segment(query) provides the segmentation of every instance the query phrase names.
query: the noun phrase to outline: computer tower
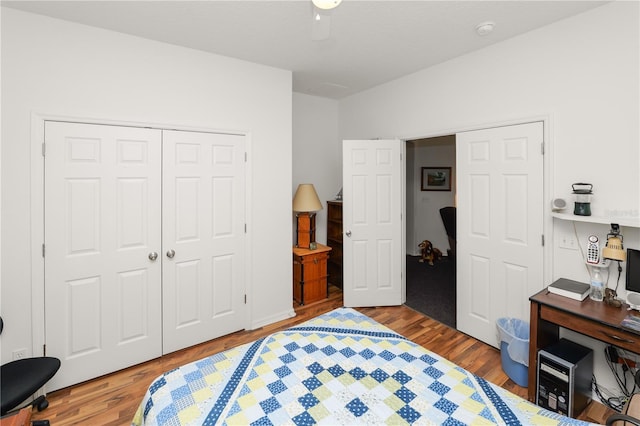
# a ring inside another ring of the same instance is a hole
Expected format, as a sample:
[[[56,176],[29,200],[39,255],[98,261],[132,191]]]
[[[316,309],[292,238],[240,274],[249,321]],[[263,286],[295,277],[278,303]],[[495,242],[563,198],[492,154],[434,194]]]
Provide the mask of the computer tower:
[[[593,350],[565,339],[561,339],[556,343],[538,351],[537,360],[537,381],[536,404],[551,411],[575,418],[582,412],[591,401],[591,386],[593,371]]]

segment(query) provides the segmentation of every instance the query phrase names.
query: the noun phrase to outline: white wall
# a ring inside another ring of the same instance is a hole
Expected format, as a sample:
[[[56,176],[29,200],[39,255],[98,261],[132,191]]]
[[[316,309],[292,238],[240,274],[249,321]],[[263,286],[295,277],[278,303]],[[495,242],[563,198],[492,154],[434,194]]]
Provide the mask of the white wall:
[[[639,31],[637,2],[614,2],[579,15],[378,87],[343,100],[340,104],[341,138],[384,137],[399,136],[409,140],[534,118],[547,118],[549,123],[547,152],[551,168],[545,172],[550,186],[549,199],[560,196],[570,199],[571,183],[588,181],[594,185],[593,215],[601,215],[615,210],[627,215],[640,216],[640,193],[632,184],[639,181],[640,140],[639,107]],[[557,249],[554,253],[555,261],[550,276],[565,276],[576,279],[587,279],[579,253],[573,250]],[[579,224],[580,238],[592,229],[604,238],[608,229]],[[626,229],[625,239],[631,244],[638,236],[638,229]]]
[[[550,168],[544,172],[548,182],[548,199],[569,196],[573,182],[591,182],[594,186],[593,215],[601,215],[615,210],[624,215],[640,216],[639,166],[640,158],[639,56],[640,52],[639,2],[613,2],[587,12],[397,80],[343,100],[340,104],[340,137],[344,139],[371,137],[399,137],[410,139],[448,134],[532,118],[546,118],[549,125],[547,147]],[[552,260],[552,270],[544,272],[548,279],[563,277],[585,281],[589,279],[580,251],[560,249],[556,240],[547,245]],[[604,240],[609,226],[578,224],[579,246],[586,246],[586,236],[593,231]],[[622,228],[627,247],[640,247],[640,229]],[[572,223],[553,220],[546,216],[555,237],[572,231]],[[599,358],[598,381],[613,387],[612,380]],[[597,361],[602,348],[592,340],[588,342],[596,351]]]
[[[32,114],[40,114],[249,132],[250,154],[249,166],[250,194],[248,215],[250,263],[247,270],[250,312],[249,327],[264,324],[292,315],[291,220],[292,105],[291,72],[267,67],[36,15],[3,8],[2,13],[2,238],[1,312],[6,324],[2,338],[2,362],[9,361],[14,348],[28,348],[32,354],[32,334],[41,332],[42,324],[32,324],[32,267],[41,268],[38,264],[32,265],[33,254],[40,250],[39,244],[32,244],[32,207],[31,179],[38,172],[31,169],[33,156],[31,126]]]
[[[333,200],[342,186],[342,140],[339,136],[338,101],[299,93],[293,93],[293,174],[292,197],[299,183],[313,183],[324,206],[323,210],[317,213],[316,230],[316,240],[326,245],[326,200]],[[413,238],[408,238],[407,254],[419,255],[417,245],[427,235],[446,256],[448,241],[439,213],[439,208],[448,205],[454,205],[455,188],[450,192],[424,192],[420,190],[420,177],[421,167],[436,166],[452,166],[455,172],[455,137],[449,136],[416,141],[409,145],[416,146],[415,150],[408,146],[407,161],[415,154],[415,168],[407,166],[407,193],[408,235]],[[295,220],[292,212],[292,234],[295,242]],[[408,205],[415,201],[415,208]]]
[[[291,189],[291,199],[298,185],[302,183],[312,183],[323,205],[323,210],[317,213],[316,222],[316,241],[326,245],[327,200],[333,200],[342,186],[342,143],[338,133],[338,102],[334,100],[297,93],[293,93],[293,183]],[[295,231],[295,224],[293,212],[289,212],[292,219],[292,236]]]

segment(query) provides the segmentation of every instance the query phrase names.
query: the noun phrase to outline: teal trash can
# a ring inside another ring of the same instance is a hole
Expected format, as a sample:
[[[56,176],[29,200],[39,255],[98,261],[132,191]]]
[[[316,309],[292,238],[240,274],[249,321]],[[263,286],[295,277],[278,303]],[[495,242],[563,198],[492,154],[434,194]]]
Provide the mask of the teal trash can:
[[[503,371],[507,374],[510,379],[520,386],[527,387],[528,382],[529,334],[529,324],[525,321],[514,318],[499,318],[497,321],[497,327],[499,332],[502,367]]]

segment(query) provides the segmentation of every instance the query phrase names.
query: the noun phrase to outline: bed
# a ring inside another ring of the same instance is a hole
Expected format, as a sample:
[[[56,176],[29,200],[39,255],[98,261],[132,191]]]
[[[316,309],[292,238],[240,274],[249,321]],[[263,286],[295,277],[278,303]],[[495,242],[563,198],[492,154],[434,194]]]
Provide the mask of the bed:
[[[363,424],[502,424],[587,425],[587,423],[547,411],[471,373],[405,338],[353,309],[340,308],[296,326],[255,341],[179,367],[155,379],[149,387],[132,422],[133,425],[202,425],[225,424],[253,425],[316,424],[342,425]]]

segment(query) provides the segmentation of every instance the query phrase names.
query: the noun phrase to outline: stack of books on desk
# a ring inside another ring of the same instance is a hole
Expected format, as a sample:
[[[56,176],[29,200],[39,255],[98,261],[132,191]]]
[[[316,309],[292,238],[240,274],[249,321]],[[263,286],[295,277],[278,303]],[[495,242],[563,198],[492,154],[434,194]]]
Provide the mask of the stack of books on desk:
[[[590,289],[590,285],[586,283],[560,278],[548,286],[547,290],[551,293],[570,298],[578,301],[582,301],[589,295]]]
[[[620,326],[636,333],[640,333],[640,317],[637,316],[632,314],[629,314],[623,319]]]

